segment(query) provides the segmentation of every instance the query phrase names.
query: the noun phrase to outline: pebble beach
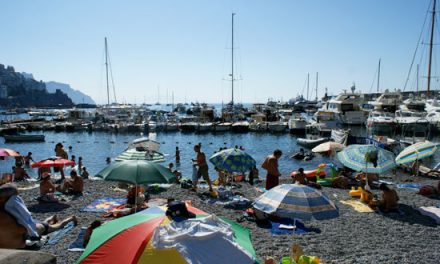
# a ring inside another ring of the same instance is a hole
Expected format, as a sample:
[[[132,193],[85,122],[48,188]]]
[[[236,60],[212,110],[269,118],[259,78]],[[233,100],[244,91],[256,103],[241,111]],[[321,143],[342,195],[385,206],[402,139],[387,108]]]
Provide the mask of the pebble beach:
[[[440,204],[440,198],[430,198],[417,194],[415,190],[407,189],[396,189],[400,198],[399,203],[401,213],[361,213],[356,211],[351,207],[340,202],[351,199],[348,194],[349,190],[323,187],[322,191],[339,207],[340,216],[334,219],[322,221],[315,220],[303,223],[312,231],[305,234],[273,235],[269,229],[257,226],[255,222],[246,220],[240,223],[250,230],[252,242],[258,257],[263,259],[269,255],[279,262],[282,256],[289,256],[292,244],[299,244],[307,255],[318,256],[323,263],[435,263],[440,257],[438,242],[440,237],[440,229],[432,218],[421,215],[416,209],[421,206],[435,206]],[[85,191],[83,196],[66,203],[40,203],[34,199],[39,194],[35,183],[20,184],[20,193],[36,220],[42,220],[54,214],[62,218],[72,215],[76,215],[79,221],[79,225],[66,235],[55,245],[45,245],[39,250],[56,255],[58,263],[75,263],[81,253],[67,251],[69,244],[74,241],[80,230],[80,226],[86,226],[96,219],[111,220],[102,218],[102,213],[80,212],[80,209],[89,204],[97,198],[107,197],[124,198],[126,193],[120,190],[114,189],[117,183],[98,180],[85,180]],[[179,185],[172,185],[161,192],[150,194],[150,198],[174,198],[178,200],[191,200],[194,206],[208,213],[234,220],[240,219],[244,211],[225,208],[223,204],[209,203],[201,188],[196,192],[181,188]],[[252,201],[262,193],[254,186],[242,181],[233,191],[247,198]],[[419,177],[413,181],[422,184],[437,185],[437,180]],[[408,175],[397,178],[386,179],[395,182],[402,182],[409,179]],[[291,183],[287,176],[283,176],[281,183]],[[379,190],[372,190],[376,194],[380,195]],[[264,181],[257,185],[264,186]]]

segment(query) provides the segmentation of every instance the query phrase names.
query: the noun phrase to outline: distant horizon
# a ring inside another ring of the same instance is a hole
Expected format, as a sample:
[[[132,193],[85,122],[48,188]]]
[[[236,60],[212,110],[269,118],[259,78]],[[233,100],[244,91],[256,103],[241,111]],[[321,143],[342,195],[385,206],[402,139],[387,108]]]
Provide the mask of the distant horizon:
[[[173,92],[175,101],[201,101],[211,103],[231,100],[230,78],[231,68],[231,13],[235,13],[234,35],[235,101],[264,102],[269,98],[286,101],[300,94],[306,96],[307,76],[309,72],[309,100],[315,97],[316,73],[319,72],[318,97],[322,97],[327,87],[329,94],[335,95],[355,84],[359,92],[371,92],[377,90],[378,63],[381,59],[379,91],[399,89],[416,90],[415,66],[420,64],[419,85],[420,90],[426,89],[427,63],[427,45],[429,41],[431,0],[375,0],[364,2],[347,0],[287,1],[268,2],[259,0],[227,1],[210,2],[197,0],[156,2],[136,0],[124,3],[115,0],[77,1],[22,1],[5,1],[0,9],[5,33],[0,35],[0,63],[13,66],[17,72],[31,72],[36,80],[53,81],[68,84],[74,89],[91,96],[97,104],[107,103],[104,57],[104,37],[107,37],[111,69],[109,79],[114,81],[117,101],[131,103],[165,101]],[[437,45],[434,45],[432,90],[438,90],[440,86]],[[440,41],[440,32],[437,27],[434,36],[434,44]],[[417,45],[420,49],[413,58]],[[111,87],[111,99],[115,96]]]

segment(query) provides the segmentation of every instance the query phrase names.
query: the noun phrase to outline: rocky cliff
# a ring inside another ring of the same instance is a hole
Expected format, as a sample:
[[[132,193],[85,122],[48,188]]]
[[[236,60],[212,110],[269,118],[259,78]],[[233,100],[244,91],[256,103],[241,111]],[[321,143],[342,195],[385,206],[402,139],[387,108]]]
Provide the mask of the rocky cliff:
[[[54,92],[58,89],[67,94],[72,100],[75,104],[95,104],[94,100],[89,96],[78,90],[73,89],[69,84],[59,83],[60,82],[49,81],[51,82],[46,82],[46,89],[50,92]]]
[[[6,67],[2,64],[0,64],[0,106],[5,107],[69,107],[73,106],[73,102],[66,94],[59,90],[57,90],[53,93],[49,93],[46,88],[46,84],[41,81],[37,81],[32,78],[27,78],[20,73],[14,71],[16,70],[11,66]]]

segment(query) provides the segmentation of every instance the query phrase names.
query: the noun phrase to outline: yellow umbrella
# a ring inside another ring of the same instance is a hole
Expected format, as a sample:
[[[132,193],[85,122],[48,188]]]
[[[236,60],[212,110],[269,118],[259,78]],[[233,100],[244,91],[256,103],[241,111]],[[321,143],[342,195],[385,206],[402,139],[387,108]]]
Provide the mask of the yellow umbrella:
[[[345,147],[341,144],[336,142],[326,142],[319,145],[312,149],[312,152],[319,153],[323,152],[336,151],[340,151]]]

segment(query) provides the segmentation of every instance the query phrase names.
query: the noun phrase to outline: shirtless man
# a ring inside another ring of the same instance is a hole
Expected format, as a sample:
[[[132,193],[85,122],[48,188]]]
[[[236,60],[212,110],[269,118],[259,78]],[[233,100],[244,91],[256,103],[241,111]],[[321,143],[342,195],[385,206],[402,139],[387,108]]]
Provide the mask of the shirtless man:
[[[266,190],[268,190],[272,188],[277,186],[279,183],[279,176],[281,175],[278,169],[278,160],[281,156],[282,155],[282,151],[278,149],[273,152],[273,154],[268,156],[263,163],[262,166],[263,169],[267,170],[266,185]]]
[[[213,191],[208,171],[208,165],[206,161],[206,157],[204,153],[201,150],[201,146],[199,145],[195,145],[193,150],[197,153],[196,160],[191,160],[196,163],[198,167],[197,175],[197,179],[193,182],[193,187],[195,191],[197,187],[198,178],[202,177],[208,183],[209,187],[209,191]]]
[[[49,173],[45,173],[41,176],[40,189],[40,195],[41,197],[46,195],[55,193],[55,191],[59,189],[59,187],[52,183],[51,180],[51,174]]]
[[[74,170],[73,169],[70,173],[71,179],[66,179],[64,183],[62,189],[61,187],[61,192],[66,193],[81,194],[83,191],[83,179],[76,174],[78,173]]]

